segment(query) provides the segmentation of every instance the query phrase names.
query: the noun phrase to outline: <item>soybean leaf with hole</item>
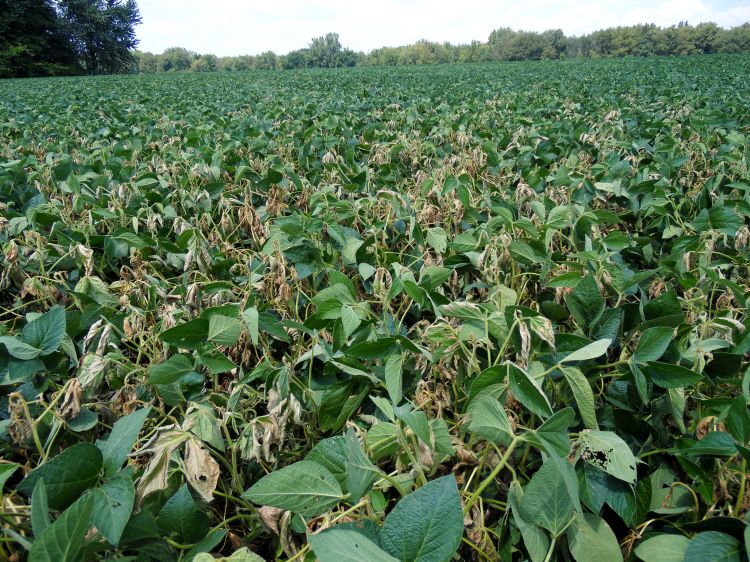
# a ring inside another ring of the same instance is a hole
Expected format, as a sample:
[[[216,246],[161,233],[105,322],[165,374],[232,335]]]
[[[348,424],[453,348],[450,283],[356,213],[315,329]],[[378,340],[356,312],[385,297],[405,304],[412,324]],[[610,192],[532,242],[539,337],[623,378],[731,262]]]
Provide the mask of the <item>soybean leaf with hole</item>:
[[[574,446],[577,457],[613,476],[630,484],[634,484],[636,480],[636,459],[626,442],[615,433],[604,431],[591,431],[587,430],[581,432]]]

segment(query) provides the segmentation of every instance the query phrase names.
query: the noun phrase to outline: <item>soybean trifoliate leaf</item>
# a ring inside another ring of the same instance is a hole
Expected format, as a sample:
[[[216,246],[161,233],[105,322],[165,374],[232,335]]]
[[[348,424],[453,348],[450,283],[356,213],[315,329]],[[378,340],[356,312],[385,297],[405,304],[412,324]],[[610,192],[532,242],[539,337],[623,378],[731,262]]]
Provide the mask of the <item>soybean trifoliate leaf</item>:
[[[149,383],[157,385],[167,385],[176,382],[186,375],[194,372],[194,361],[192,357],[184,354],[179,354],[172,356],[162,363],[153,366],[149,368]]]
[[[248,307],[243,313],[243,318],[247,327],[250,338],[253,345],[257,346],[259,341],[259,314],[257,308],[253,307]]]
[[[190,494],[187,484],[183,484],[178,490],[164,505],[159,513],[157,520],[160,531],[168,536],[172,536],[179,542],[190,544],[195,543],[202,539],[208,531],[209,517],[198,508]]]
[[[43,479],[39,479],[34,488],[31,498],[31,520],[32,528],[35,537],[39,537],[44,530],[48,527],[50,523],[48,502],[46,489]]]
[[[549,400],[540,386],[538,382],[523,370],[511,363],[505,363],[503,366],[507,374],[509,385],[514,397],[531,412],[545,418],[551,416],[553,412]]]

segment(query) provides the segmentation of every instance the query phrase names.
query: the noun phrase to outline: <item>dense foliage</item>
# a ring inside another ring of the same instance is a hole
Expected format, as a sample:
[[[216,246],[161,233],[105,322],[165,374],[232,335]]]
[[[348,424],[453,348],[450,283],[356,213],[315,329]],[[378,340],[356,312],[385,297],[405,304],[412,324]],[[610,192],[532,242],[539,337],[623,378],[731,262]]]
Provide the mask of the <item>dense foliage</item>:
[[[364,561],[532,560],[747,561],[750,441],[750,321],[747,314],[750,230],[750,57],[703,57],[460,65],[423,68],[101,77],[3,82],[0,100],[0,485],[3,489],[1,558],[40,560],[211,560],[211,553],[235,560]]]
[[[750,23],[725,30],[713,23],[703,23],[693,27],[683,22],[675,26],[660,28],[652,24],[609,28],[578,37],[565,35],[560,29],[541,32],[515,31],[509,28],[497,29],[491,33],[487,42],[475,41],[469,44],[459,45],[432,42],[424,40],[408,46],[379,48],[367,53],[358,53],[342,47],[337,34],[330,34],[313,40],[309,47],[280,56],[270,51],[257,56],[217,57],[213,55],[203,55],[180,48],[170,48],[160,55],[140,52],[136,53],[138,71],[148,73],[175,70],[214,71],[220,70],[233,71],[278,68],[294,68],[437,64],[460,62],[478,62],[572,58],[592,58],[634,56],[707,54],[733,54],[750,52]]]
[[[130,72],[134,64],[133,50],[138,44],[134,28],[141,20],[135,0],[0,0],[0,78],[80,74],[96,74]]]

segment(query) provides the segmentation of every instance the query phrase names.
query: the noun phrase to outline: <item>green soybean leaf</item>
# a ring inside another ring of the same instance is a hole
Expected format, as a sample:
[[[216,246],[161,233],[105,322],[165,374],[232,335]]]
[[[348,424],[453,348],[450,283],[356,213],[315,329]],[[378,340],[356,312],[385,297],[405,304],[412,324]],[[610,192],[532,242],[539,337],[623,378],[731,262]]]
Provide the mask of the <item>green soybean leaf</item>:
[[[64,450],[60,454],[31,471],[18,486],[17,490],[28,496],[32,494],[37,481],[44,478],[50,509],[63,510],[71,504],[86,490],[96,483],[103,464],[102,454],[96,446],[90,443],[79,443]]]
[[[347,528],[332,527],[314,535],[307,535],[308,541],[312,547],[316,557],[322,562],[398,562],[398,558],[393,557],[364,535],[354,530]]]
[[[304,516],[315,516],[323,513],[340,502],[344,495],[338,482],[328,470],[316,462],[304,460],[275,471],[265,476],[244,493],[242,497],[260,505],[268,505],[282,509],[289,510]]]
[[[381,533],[381,545],[384,550],[403,562],[446,562],[452,558],[460,543],[464,527],[460,498],[454,475],[449,475],[434,480],[399,501],[386,518]]]
[[[81,558],[81,550],[84,544],[85,536],[89,528],[93,504],[92,494],[85,494],[69,507],[48,527],[36,538],[29,552],[29,560],[36,562],[78,562]]]
[[[724,533],[713,531],[708,531],[699,533],[690,540],[685,553],[684,562],[705,562],[710,560],[712,562],[740,562],[743,554],[743,550],[739,541],[733,537]]]
[[[683,562],[691,539],[677,534],[671,535],[663,534],[648,538],[636,546],[635,553],[639,558],[645,562]]]
[[[18,468],[20,466],[16,463],[9,463],[7,464],[0,464],[0,494],[2,494],[5,482],[9,479]]]
[[[209,520],[207,515],[197,507],[189,491],[187,484],[183,484],[178,490],[164,505],[160,511],[157,520],[160,531],[168,536],[174,537],[179,542],[190,544],[199,542],[209,530]]]
[[[698,382],[703,378],[701,374],[675,364],[656,362],[651,361],[645,366],[641,368],[642,372],[652,381],[654,385],[667,389],[672,388],[683,388],[694,384]]]
[[[572,391],[582,419],[585,425],[591,429],[598,429],[595,407],[595,401],[592,389],[589,382],[583,373],[579,369],[571,367],[560,366],[560,369]]]
[[[346,477],[347,487],[351,495],[350,499],[352,503],[358,502],[370,489],[373,482],[380,472],[367,457],[362,449],[358,438],[354,430],[350,428],[347,432],[346,437]]]
[[[239,339],[242,327],[240,321],[236,318],[225,316],[218,314],[212,314],[209,319],[208,340],[218,345],[229,347],[235,344]]]
[[[578,562],[599,562],[603,560],[610,562],[622,562],[623,558],[617,539],[614,533],[604,520],[597,515],[577,513],[566,533],[569,549],[574,559]]]
[[[576,481],[575,473],[566,460],[551,456],[532,477],[530,481],[523,489],[523,499],[520,505],[522,515],[525,520],[544,528],[551,532],[553,537],[557,537],[565,531],[573,516],[578,498],[577,484],[573,485]]]
[[[96,445],[102,453],[105,478],[115,474],[123,465],[136,442],[139,434],[151,410],[151,407],[145,407],[121,418],[115,423],[107,439],[96,441]]]
[[[446,231],[440,227],[434,227],[427,230],[426,236],[426,240],[429,245],[439,253],[444,253],[447,248],[448,237]]]
[[[253,307],[248,307],[243,313],[243,317],[249,333],[251,341],[254,346],[257,346],[259,341],[259,314],[257,308]]]
[[[33,347],[41,350],[41,355],[45,356],[57,351],[66,333],[66,316],[65,311],[61,306],[57,305],[52,307],[49,311],[34,319],[25,326],[22,332],[22,337],[23,341]]]
[[[651,361],[656,361],[663,355],[673,338],[674,330],[668,327],[661,326],[646,329],[641,336],[633,356],[633,360],[641,364],[645,364]]]
[[[594,275],[589,274],[582,278],[570,294],[566,296],[565,300],[567,305],[577,324],[585,329],[589,328],[600,318],[604,311],[605,307],[605,301],[601,294]]]
[[[93,491],[93,501],[92,522],[110,544],[117,546],[133,509],[135,497],[135,487],[129,469],[118,474],[99,488]]]
[[[0,336],[0,343],[6,347],[7,351],[10,356],[20,360],[27,361],[34,359],[41,355],[41,350],[33,346],[28,344],[13,336]]]
[[[550,462],[554,457],[550,457],[534,475],[531,480],[523,489],[523,500],[521,504],[521,513],[524,519],[549,531],[553,537],[557,537],[564,532],[573,516],[575,506],[571,491],[566,483],[565,476],[559,467],[566,461],[560,463]]]
[[[341,307],[341,318],[345,335],[347,338],[354,333],[361,323],[361,320],[352,307],[352,306],[346,304]]]
[[[597,358],[605,354],[611,343],[611,339],[602,339],[587,345],[579,349],[562,359],[560,363],[566,363],[589,360]]]
[[[506,413],[504,409],[497,399],[486,395],[478,395],[470,404],[467,411],[469,419],[468,429],[493,443],[507,445],[513,439],[514,433]]]
[[[511,507],[512,515],[515,523],[521,533],[525,547],[528,552],[532,562],[543,562],[549,549],[549,539],[546,533],[539,527],[525,520],[521,511],[520,505],[523,501],[524,493],[518,481],[514,479],[511,484],[508,496],[508,502]]]
[[[531,412],[545,418],[551,416],[553,412],[548,399],[539,385],[536,380],[532,379],[527,373],[515,365],[508,362],[503,365],[506,371],[511,391],[516,399]]]
[[[198,318],[171,328],[161,333],[158,337],[166,343],[182,349],[194,350],[205,344],[208,338],[209,328],[209,320],[202,318]]]
[[[194,372],[194,361],[192,357],[184,354],[178,354],[170,357],[164,362],[149,368],[149,383],[157,385],[166,385],[176,382],[186,375]]]
[[[403,356],[399,354],[395,355],[391,355],[386,361],[385,366],[385,378],[386,388],[393,404],[397,405],[401,402],[402,396],[402,388],[403,384],[402,379],[402,372]]]
[[[31,522],[34,535],[37,539],[50,524],[48,501],[46,488],[44,484],[44,480],[40,478],[35,485],[31,498]]]

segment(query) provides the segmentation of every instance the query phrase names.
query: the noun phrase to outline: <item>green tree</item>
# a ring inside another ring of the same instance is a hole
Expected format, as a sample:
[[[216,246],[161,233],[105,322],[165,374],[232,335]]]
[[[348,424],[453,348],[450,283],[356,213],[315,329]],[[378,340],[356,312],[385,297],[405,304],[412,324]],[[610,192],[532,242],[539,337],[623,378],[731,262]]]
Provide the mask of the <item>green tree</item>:
[[[58,17],[50,0],[0,0],[0,73],[0,77],[22,77],[77,73],[79,69],[71,45],[62,31]]]
[[[160,64],[159,65],[161,71],[180,71],[189,70],[193,61],[197,56],[195,53],[180,47],[173,47],[165,50],[159,57]]]
[[[135,0],[58,0],[57,7],[64,26],[65,33],[69,38],[76,54],[86,72],[92,74],[128,72],[133,66],[134,60],[133,50],[138,44],[134,27],[142,22]]]

